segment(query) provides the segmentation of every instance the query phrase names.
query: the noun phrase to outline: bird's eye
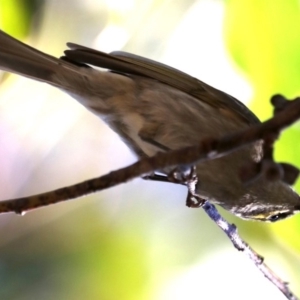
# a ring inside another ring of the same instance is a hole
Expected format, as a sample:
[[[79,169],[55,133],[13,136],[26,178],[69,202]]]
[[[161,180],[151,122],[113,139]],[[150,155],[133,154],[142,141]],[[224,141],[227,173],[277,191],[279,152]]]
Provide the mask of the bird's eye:
[[[292,214],[289,212],[283,212],[281,213],[277,213],[270,216],[269,215],[268,221],[273,222],[280,220],[282,220],[286,218]]]

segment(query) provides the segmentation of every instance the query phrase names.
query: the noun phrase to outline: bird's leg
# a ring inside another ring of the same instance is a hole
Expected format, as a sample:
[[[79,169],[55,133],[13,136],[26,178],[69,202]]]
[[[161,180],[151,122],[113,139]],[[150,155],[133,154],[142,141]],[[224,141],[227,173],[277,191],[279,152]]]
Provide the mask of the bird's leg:
[[[196,208],[200,207],[204,204],[206,200],[202,199],[196,192],[196,188],[198,181],[198,179],[195,166],[190,167],[184,166],[178,166],[172,170],[168,175],[153,173],[141,177],[146,180],[150,180],[162,182],[168,182],[182,184],[188,186],[188,194],[186,200],[186,205],[189,207]],[[149,137],[145,135],[143,131],[138,134],[142,140],[158,148],[163,151],[170,151],[171,149]]]

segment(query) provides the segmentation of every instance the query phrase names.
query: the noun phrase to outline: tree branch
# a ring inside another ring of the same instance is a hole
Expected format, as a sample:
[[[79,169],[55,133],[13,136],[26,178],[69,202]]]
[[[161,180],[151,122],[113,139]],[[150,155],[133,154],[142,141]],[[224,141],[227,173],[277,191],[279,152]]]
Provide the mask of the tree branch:
[[[264,140],[266,145],[272,145],[282,129],[292,124],[300,118],[300,98],[297,98],[293,101],[289,101],[284,110],[280,111],[272,118],[267,121],[234,134],[229,135],[219,139],[207,139],[200,141],[198,145],[193,146],[167,152],[159,152],[156,156],[145,158],[129,166],[109,173],[100,177],[88,180],[71,186],[40,194],[16,199],[5,200],[0,202],[0,213],[11,212],[22,213],[32,209],[76,198],[106,189],[158,170],[182,165],[190,167],[202,161],[214,159],[220,157],[258,140]]]

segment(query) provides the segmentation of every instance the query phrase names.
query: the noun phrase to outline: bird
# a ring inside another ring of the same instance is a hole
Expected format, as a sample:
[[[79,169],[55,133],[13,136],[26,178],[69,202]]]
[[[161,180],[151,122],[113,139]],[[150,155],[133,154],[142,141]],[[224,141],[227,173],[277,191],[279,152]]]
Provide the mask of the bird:
[[[102,119],[123,141],[138,158],[151,157],[160,152],[165,152],[195,145],[203,138],[219,138],[256,125],[260,123],[259,119],[243,104],[233,97],[181,71],[156,61],[123,51],[115,51],[109,54],[73,43],[67,43],[68,48],[59,59],[31,47],[0,30],[0,69],[7,72],[14,73],[54,86],[71,96],[87,109]],[[239,173],[242,167],[248,164],[259,163],[263,157],[263,146],[260,140],[222,157],[195,164],[198,181],[196,191],[200,198],[221,206],[242,219],[272,222],[284,219],[300,211],[300,197],[289,185],[282,181],[270,181],[261,176],[247,184],[242,182]]]

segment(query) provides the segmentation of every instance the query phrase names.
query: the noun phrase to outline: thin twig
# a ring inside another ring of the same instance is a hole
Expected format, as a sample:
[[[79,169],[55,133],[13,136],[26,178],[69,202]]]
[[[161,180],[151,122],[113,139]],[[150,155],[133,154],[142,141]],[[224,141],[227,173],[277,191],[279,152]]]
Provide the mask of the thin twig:
[[[242,252],[247,255],[254,264],[263,275],[280,291],[285,295],[288,300],[299,300],[292,292],[289,288],[286,282],[284,281],[278,276],[264,263],[264,259],[256,252],[239,236],[237,228],[234,224],[229,224],[220,214],[214,205],[208,201],[203,199],[197,194],[196,189],[197,180],[198,180],[195,176],[191,176],[189,181],[185,182],[188,188],[188,195],[187,204],[189,207],[188,203],[198,204],[192,207],[199,207],[203,208],[206,213],[221,229],[228,237],[231,241],[233,245],[237,250]]]
[[[234,224],[230,224],[220,215],[215,206],[208,201],[204,201],[206,202],[201,206],[207,214],[222,230],[228,237],[231,241],[235,248],[243,253],[248,256],[258,269],[272,284],[276,286],[278,290],[282,292],[288,300],[299,300],[292,292],[289,288],[286,282],[284,281],[277,275],[265,264],[262,256],[257,253],[239,236],[237,228]]]

